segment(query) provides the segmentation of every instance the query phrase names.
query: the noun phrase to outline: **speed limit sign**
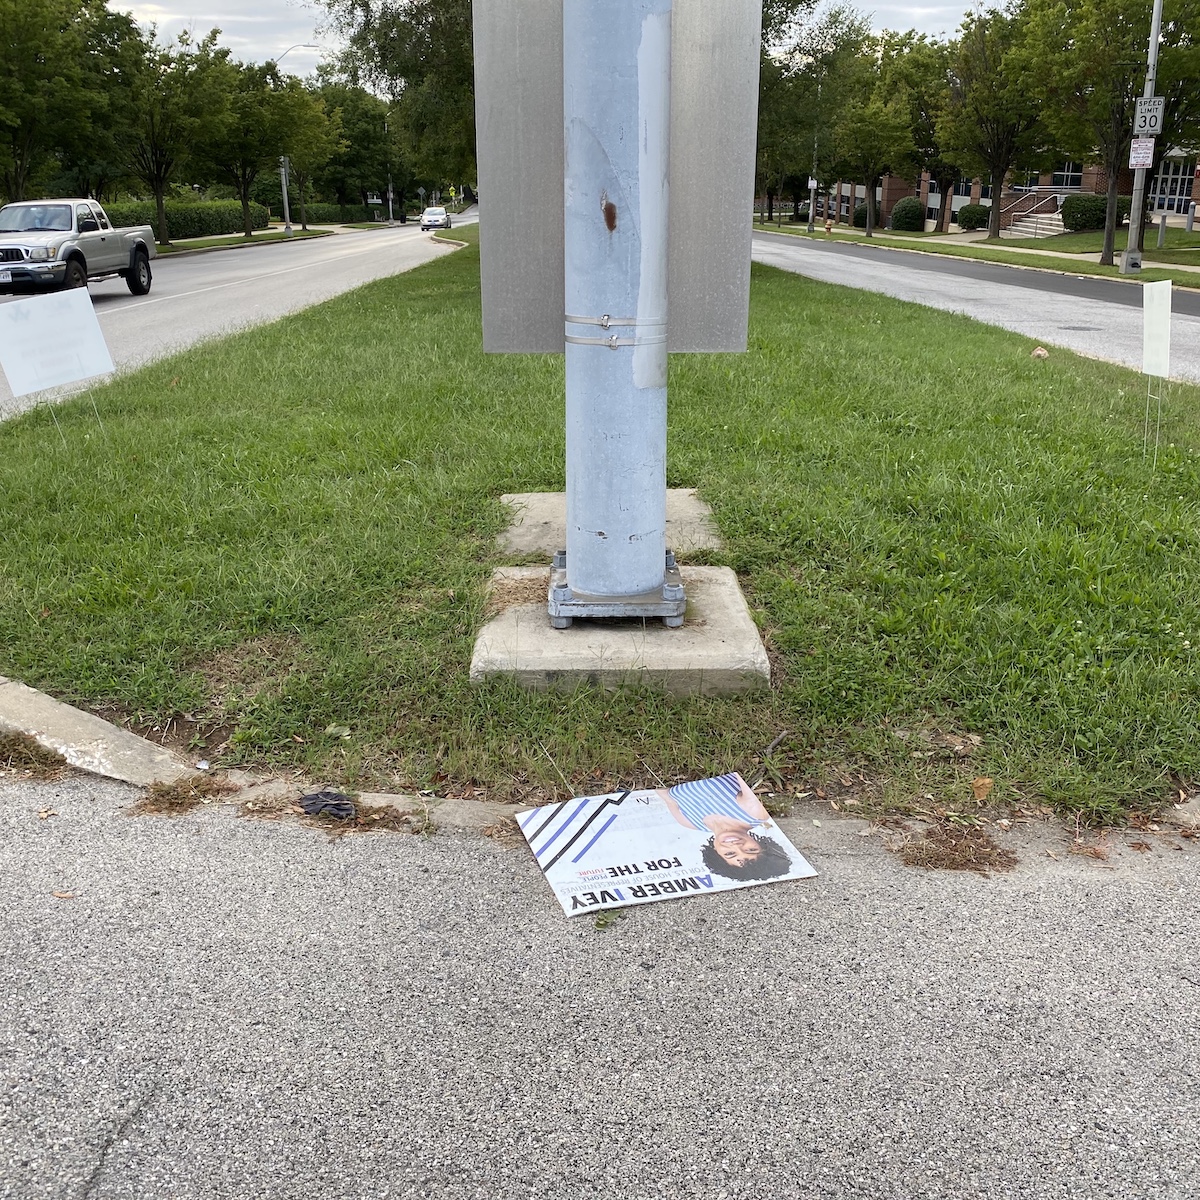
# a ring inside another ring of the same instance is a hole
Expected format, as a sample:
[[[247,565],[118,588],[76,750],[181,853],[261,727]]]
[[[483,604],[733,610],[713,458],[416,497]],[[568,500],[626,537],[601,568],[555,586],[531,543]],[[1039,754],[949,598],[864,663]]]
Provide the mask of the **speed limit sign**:
[[[1161,97],[1144,97],[1137,100],[1137,105],[1134,132],[1134,137],[1153,137],[1162,132],[1165,104],[1165,99]]]

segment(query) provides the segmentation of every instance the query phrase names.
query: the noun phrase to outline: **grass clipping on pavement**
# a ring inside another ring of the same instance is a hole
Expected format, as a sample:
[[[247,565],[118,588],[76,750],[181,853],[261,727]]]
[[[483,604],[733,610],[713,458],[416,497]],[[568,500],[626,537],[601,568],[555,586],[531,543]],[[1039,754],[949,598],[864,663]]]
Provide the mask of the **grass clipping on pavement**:
[[[971,778],[994,777],[993,803],[1042,801],[1098,819],[1160,802],[1171,779],[1200,777],[1200,695],[1194,658],[1200,643],[1200,390],[1171,386],[1156,470],[1141,454],[1145,384],[1135,373],[1056,350],[1039,362],[1029,340],[952,315],[755,266],[748,354],[672,357],[668,485],[699,487],[729,547],[715,559],[737,569],[773,657],[773,689],[761,697],[672,699],[652,689],[538,695],[504,681],[469,685],[469,662],[506,514],[501,493],[563,489],[563,361],[555,356],[485,356],[481,351],[477,252],[474,246],[411,273],[381,281],[275,324],[170,358],[61,405],[0,424],[0,671],[71,702],[123,712],[132,723],[179,719],[224,730],[218,760],[298,769],[345,785],[520,800],[677,780],[738,768],[785,796],[840,777],[893,806],[934,792],[948,807],[972,808]],[[971,734],[970,761],[934,752],[939,740]]]

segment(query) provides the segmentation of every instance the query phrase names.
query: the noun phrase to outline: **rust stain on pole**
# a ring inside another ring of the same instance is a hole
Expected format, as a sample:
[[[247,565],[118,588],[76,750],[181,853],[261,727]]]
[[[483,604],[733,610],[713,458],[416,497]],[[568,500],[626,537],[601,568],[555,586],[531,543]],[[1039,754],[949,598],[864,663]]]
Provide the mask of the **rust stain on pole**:
[[[617,210],[616,206],[609,198],[607,192],[603,192],[601,196],[601,205],[606,227],[610,233],[615,231],[617,223]]]

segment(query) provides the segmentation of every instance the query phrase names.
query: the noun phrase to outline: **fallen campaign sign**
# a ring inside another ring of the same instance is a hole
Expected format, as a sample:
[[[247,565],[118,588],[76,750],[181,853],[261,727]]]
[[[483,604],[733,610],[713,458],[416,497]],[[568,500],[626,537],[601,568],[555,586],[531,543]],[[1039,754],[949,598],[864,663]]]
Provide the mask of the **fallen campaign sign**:
[[[777,827],[751,788],[735,773],[666,788],[583,797],[518,813],[517,822],[546,878],[567,915],[815,876],[816,872]]]

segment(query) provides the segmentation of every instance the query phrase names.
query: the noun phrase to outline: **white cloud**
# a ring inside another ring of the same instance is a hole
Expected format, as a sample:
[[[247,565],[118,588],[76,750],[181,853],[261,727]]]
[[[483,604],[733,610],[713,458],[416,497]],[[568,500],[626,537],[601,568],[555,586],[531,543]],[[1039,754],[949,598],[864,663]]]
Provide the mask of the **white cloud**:
[[[225,0],[204,7],[203,0],[166,0],[162,3],[136,3],[125,5],[119,0],[112,0],[112,6],[129,11],[142,26],[156,25],[161,39],[173,39],[185,29],[204,37],[213,27],[221,30],[221,44],[229,47],[235,58],[257,63],[276,58],[292,47],[314,42],[331,52],[335,44],[317,36],[317,29],[324,15],[322,7],[293,0],[243,0],[235,7]],[[321,60],[321,51],[298,48],[290,51],[280,64],[282,69],[302,76],[311,72]]]

